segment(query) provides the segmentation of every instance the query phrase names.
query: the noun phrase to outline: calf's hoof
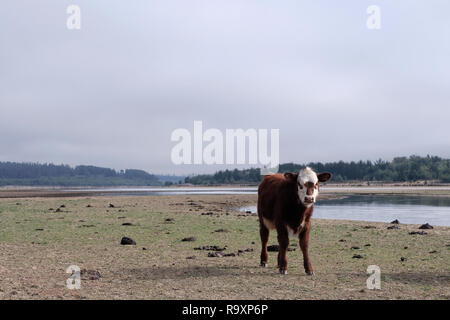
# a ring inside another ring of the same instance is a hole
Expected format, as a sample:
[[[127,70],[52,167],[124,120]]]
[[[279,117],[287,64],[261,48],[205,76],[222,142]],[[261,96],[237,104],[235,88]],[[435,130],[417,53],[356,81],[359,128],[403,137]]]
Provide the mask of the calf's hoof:
[[[310,276],[313,276],[314,275],[314,271],[306,271],[306,274]]]
[[[267,267],[267,262],[262,261],[260,264],[260,266],[264,268]]]
[[[285,275],[289,274],[288,273],[287,270],[280,269],[279,272],[280,270],[280,274]]]

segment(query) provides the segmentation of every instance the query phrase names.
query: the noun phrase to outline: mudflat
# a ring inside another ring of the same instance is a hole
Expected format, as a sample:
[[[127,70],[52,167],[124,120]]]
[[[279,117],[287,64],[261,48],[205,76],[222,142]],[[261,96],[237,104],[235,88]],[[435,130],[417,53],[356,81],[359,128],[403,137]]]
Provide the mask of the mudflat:
[[[450,299],[450,227],[442,227],[426,230],[418,230],[419,225],[396,225],[381,223],[313,219],[310,244],[310,253],[316,276],[308,276],[304,273],[302,256],[297,241],[292,238],[288,255],[289,275],[279,275],[276,265],[276,252],[269,252],[269,267],[259,268],[260,247],[257,216],[253,213],[240,212],[237,208],[256,204],[257,195],[188,195],[166,196],[115,196],[61,195],[54,197],[48,194],[43,197],[0,198],[0,299]],[[381,290],[369,290],[366,286],[368,265],[378,265],[381,271]],[[67,269],[74,264],[81,269],[81,289],[71,289],[66,287]],[[121,245],[123,236],[135,241],[136,245]],[[272,231],[269,244],[277,244],[276,233]],[[409,234],[422,231],[426,234]]]

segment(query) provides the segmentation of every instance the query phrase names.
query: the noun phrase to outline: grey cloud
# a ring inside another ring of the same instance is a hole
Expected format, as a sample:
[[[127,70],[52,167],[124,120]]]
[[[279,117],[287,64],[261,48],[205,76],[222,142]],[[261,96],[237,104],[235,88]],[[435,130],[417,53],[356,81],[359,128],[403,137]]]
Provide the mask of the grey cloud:
[[[370,31],[365,27],[366,9],[370,1],[316,1],[307,4],[296,1],[197,1],[105,1],[40,1],[4,0],[0,18],[0,160],[53,162],[75,164],[85,163],[120,168],[136,167],[155,172],[208,172],[217,168],[205,166],[175,166],[170,163],[171,131],[182,126],[191,130],[194,120],[203,120],[205,128],[280,128],[280,161],[322,161],[388,158],[398,155],[431,153],[450,158],[448,133],[450,78],[450,25],[447,15],[450,4],[438,0],[419,3],[407,1],[377,1],[382,10],[382,30]],[[73,3],[78,4],[82,11],[82,30],[70,31],[65,28],[66,6]]]

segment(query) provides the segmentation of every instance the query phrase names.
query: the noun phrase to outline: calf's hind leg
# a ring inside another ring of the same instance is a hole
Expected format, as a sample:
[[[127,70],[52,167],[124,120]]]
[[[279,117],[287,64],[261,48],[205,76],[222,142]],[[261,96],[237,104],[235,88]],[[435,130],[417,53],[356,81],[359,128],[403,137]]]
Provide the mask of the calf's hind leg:
[[[261,248],[261,256],[260,265],[261,267],[265,267],[267,266],[268,256],[267,246],[269,239],[269,229],[262,223],[260,223],[260,228]]]
[[[286,254],[289,243],[289,236],[287,231],[285,227],[280,227],[282,228],[277,228],[279,246],[278,259],[278,264],[279,270],[281,274],[287,274],[287,258]]]

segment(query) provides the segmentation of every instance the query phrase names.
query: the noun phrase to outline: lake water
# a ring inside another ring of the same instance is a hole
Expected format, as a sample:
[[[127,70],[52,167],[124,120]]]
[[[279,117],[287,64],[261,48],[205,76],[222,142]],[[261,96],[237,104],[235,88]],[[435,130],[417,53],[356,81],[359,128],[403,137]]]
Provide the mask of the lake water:
[[[432,225],[446,226],[450,226],[450,198],[446,197],[432,196],[387,195],[351,195],[338,199],[327,200],[325,199],[319,199],[315,206],[313,217],[326,219],[349,220],[371,221],[378,222],[390,222],[397,219],[402,223],[413,224],[421,224],[428,223]],[[256,206],[250,206],[241,209],[246,211],[249,210],[256,213]]]

